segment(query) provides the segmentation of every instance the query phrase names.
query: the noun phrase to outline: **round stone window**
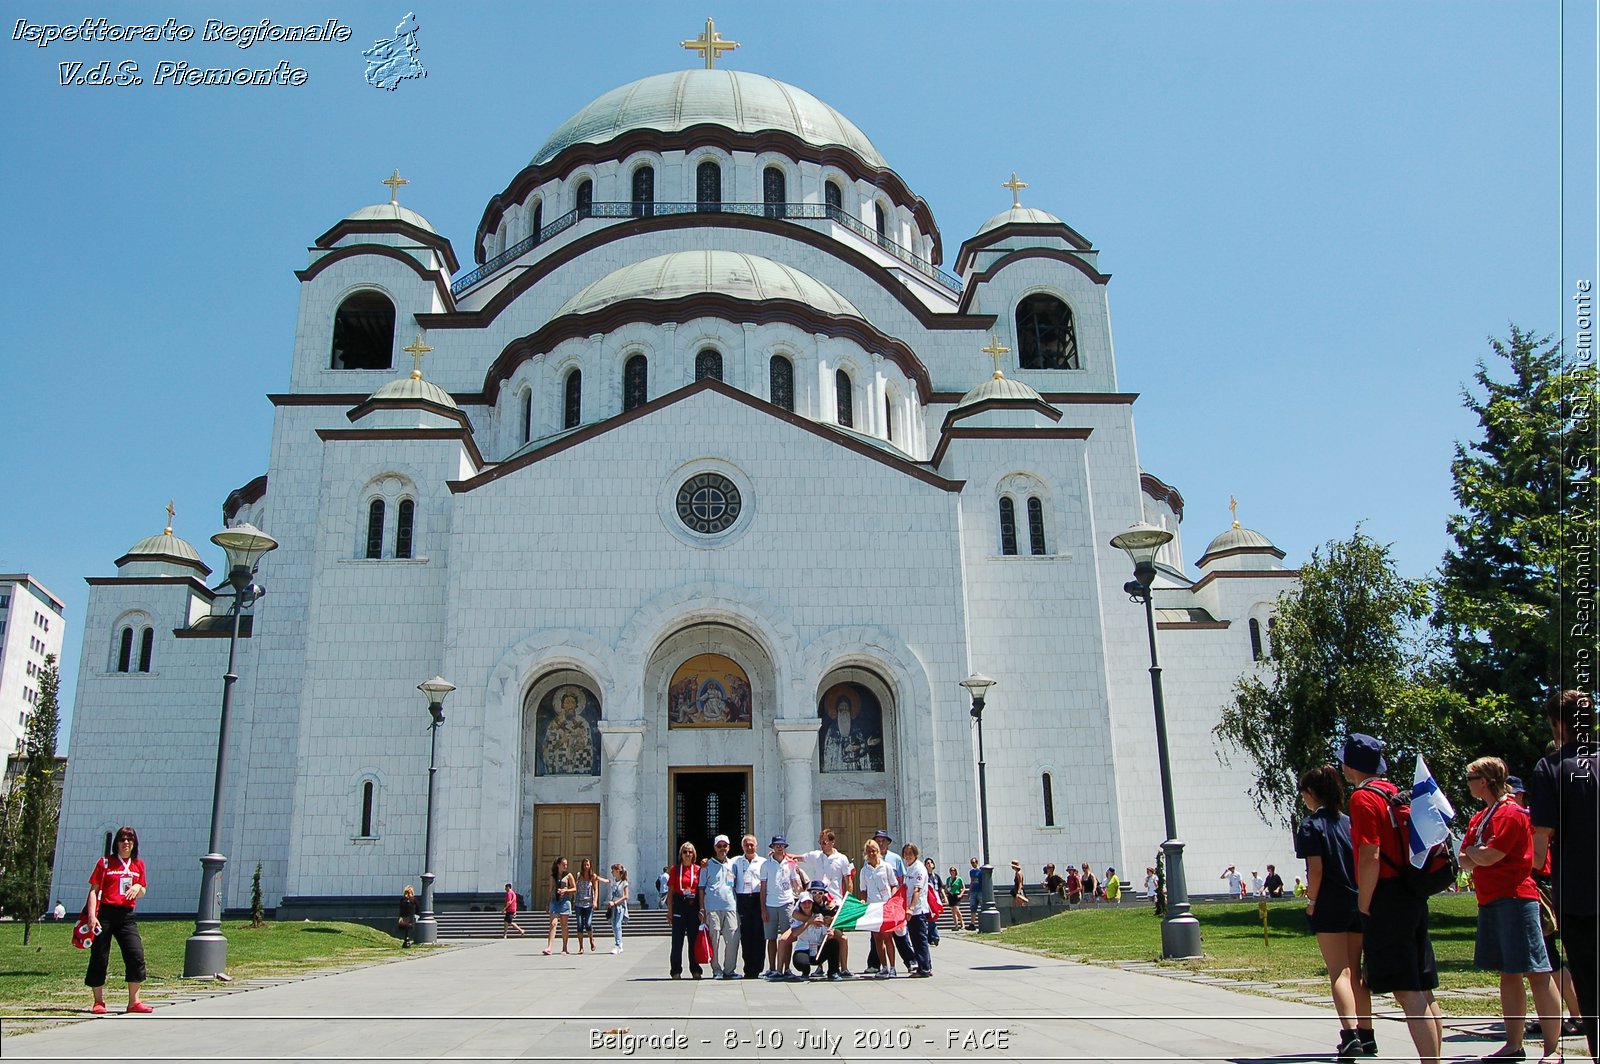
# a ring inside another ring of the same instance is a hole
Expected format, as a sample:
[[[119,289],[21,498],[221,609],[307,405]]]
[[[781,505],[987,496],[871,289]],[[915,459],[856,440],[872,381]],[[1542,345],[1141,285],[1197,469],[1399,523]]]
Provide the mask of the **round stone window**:
[[[742,503],[739,489],[729,478],[717,473],[701,473],[692,477],[681,486],[676,496],[676,512],[683,524],[692,531],[708,535],[723,532],[733,525],[741,513]]]

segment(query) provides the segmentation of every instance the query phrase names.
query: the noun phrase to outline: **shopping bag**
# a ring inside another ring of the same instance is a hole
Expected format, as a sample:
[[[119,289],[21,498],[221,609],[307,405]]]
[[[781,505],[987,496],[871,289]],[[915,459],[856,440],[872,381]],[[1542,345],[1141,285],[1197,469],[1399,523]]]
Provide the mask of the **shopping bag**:
[[[76,920],[72,934],[72,945],[79,949],[86,949],[92,944],[94,937],[94,932],[89,920],[88,904],[86,903]]]
[[[694,940],[693,957],[696,964],[702,965],[709,964],[712,959],[712,948],[710,936],[707,928],[702,923],[699,927]]]

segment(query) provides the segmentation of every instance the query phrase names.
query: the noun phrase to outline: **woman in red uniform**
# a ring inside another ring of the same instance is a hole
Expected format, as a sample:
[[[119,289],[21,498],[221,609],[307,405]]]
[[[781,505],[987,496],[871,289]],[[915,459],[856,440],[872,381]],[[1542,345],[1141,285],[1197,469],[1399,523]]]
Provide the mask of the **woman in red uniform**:
[[[139,1000],[140,986],[147,976],[143,946],[134,915],[135,904],[148,890],[145,865],[139,858],[138,837],[133,827],[123,826],[115,833],[112,856],[100,858],[90,878],[87,923],[94,933],[85,984],[91,989],[94,999],[91,1011],[96,1014],[105,1014],[104,992],[112,939],[117,941],[123,958],[128,992],[127,1013],[153,1013],[153,1008]]]

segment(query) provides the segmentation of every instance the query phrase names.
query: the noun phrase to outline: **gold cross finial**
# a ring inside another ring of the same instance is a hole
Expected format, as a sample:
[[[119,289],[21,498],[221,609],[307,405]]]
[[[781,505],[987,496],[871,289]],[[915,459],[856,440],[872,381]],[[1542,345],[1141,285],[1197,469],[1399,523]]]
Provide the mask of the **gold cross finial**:
[[[1237,517],[1237,513],[1238,505],[1236,497],[1230,495],[1230,501],[1229,508],[1233,515],[1232,524],[1232,528],[1237,529],[1241,527]]]
[[[424,343],[423,334],[419,332],[414,342],[402,349],[406,353],[410,354],[414,361],[414,368],[410,375],[412,380],[422,380],[421,364],[423,357],[433,349]]]
[[[401,177],[397,168],[395,168],[391,176],[383,181],[382,183],[390,187],[391,191],[391,198],[390,203],[394,205],[398,205],[398,191],[400,187],[409,184],[409,180]]]
[[[713,69],[715,60],[725,51],[730,51],[740,47],[740,43],[723,39],[716,31],[713,18],[708,17],[705,27],[700,37],[695,39],[682,41],[680,46],[685,49],[699,52],[703,57],[706,69]]]
[[[1001,183],[1002,186],[1011,190],[1014,198],[1013,209],[1020,209],[1020,190],[1024,188],[1029,187],[1027,182],[1020,181],[1015,171],[1012,171],[1010,181]]]
[[[1010,353],[1011,349],[998,340],[998,335],[991,333],[991,345],[979,349],[984,353],[989,355],[993,360],[995,364],[993,379],[1003,379],[1003,373],[1000,367],[1001,360],[1004,355]]]
[[[174,500],[169,499],[169,502],[165,508],[168,518],[166,527],[164,531],[164,535],[171,536],[173,533],[172,522],[175,515],[175,511]]]

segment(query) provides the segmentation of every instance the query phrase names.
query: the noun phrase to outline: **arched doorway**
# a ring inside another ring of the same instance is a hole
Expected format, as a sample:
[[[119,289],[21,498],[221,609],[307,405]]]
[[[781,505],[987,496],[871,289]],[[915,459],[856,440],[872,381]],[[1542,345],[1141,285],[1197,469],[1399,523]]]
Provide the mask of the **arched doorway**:
[[[544,906],[549,900],[551,862],[564,856],[575,873],[583,857],[590,857],[600,869],[606,866],[599,849],[601,838],[601,784],[602,762],[599,725],[603,714],[598,684],[587,673],[563,668],[541,676],[528,688],[523,701],[522,747],[523,781],[520,822],[526,827],[529,894],[535,906]]]
[[[819,684],[816,696],[817,742],[817,788],[821,826],[836,831],[838,848],[858,862],[864,841],[881,828],[903,841],[904,833],[894,821],[901,814],[896,785],[899,759],[895,742],[895,701],[892,688],[877,671],[860,664],[832,668]]]

